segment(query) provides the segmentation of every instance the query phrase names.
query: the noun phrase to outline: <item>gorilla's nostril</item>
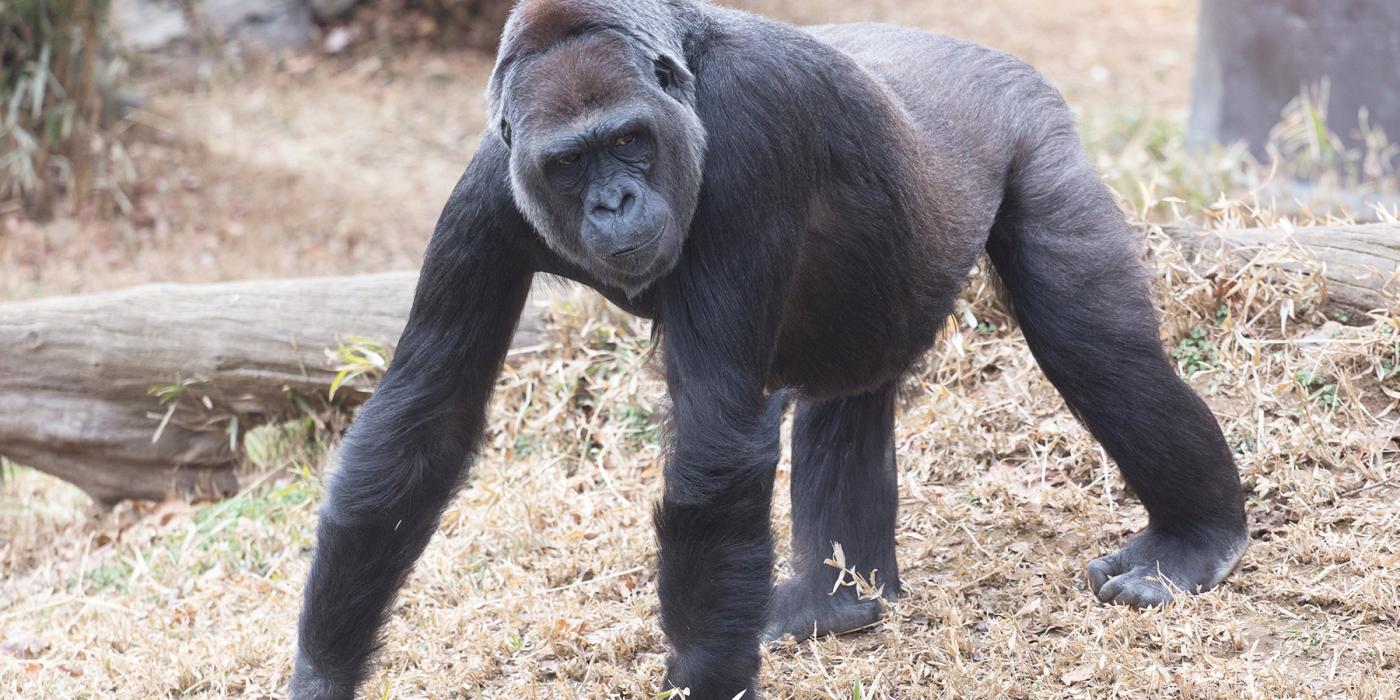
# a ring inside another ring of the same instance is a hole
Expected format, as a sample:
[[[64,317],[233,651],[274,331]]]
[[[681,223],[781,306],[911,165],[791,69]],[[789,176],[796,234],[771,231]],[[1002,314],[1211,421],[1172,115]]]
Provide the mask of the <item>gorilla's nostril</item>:
[[[627,193],[613,200],[603,199],[596,202],[589,214],[596,217],[614,216],[620,218],[624,218],[631,212],[636,201],[635,195]]]

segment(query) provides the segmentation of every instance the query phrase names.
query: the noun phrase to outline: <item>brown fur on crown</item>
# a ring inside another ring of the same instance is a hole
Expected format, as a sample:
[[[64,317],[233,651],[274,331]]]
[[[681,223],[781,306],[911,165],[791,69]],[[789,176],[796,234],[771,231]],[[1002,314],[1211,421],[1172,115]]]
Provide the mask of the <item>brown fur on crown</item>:
[[[611,31],[623,36],[637,48],[654,58],[663,57],[673,66],[687,102],[693,102],[693,78],[686,60],[686,49],[692,37],[703,32],[707,24],[699,11],[701,3],[673,0],[661,3],[627,0],[522,0],[513,10],[504,28],[496,62],[488,85],[488,108],[494,125],[501,120],[507,76],[516,63],[543,52],[572,37],[595,31]]]

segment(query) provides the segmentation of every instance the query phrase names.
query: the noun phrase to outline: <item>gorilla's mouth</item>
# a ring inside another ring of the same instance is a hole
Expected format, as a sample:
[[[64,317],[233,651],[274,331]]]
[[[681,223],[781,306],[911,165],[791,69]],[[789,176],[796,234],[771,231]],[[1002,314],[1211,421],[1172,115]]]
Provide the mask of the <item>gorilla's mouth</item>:
[[[625,248],[614,251],[609,254],[609,257],[615,259],[626,258],[638,252],[651,246],[659,240],[666,230],[666,224],[658,228],[656,232],[643,241],[636,243]]]

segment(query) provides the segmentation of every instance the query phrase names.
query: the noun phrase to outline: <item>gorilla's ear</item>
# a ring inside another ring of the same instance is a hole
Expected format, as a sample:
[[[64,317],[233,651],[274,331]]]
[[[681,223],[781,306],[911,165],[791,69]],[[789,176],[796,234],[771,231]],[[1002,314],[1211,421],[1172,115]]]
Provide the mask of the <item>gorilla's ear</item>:
[[[654,70],[657,81],[662,90],[669,91],[675,82],[674,70],[666,60],[662,57],[658,57],[654,62]]]
[[[512,146],[511,132],[511,128],[509,123],[504,117],[499,121],[498,128],[499,134],[502,140],[508,149]]]
[[[666,52],[662,52],[653,59],[653,67],[655,78],[659,87],[670,96],[684,104],[693,106],[695,102],[695,92],[694,76],[686,64],[680,60]]]

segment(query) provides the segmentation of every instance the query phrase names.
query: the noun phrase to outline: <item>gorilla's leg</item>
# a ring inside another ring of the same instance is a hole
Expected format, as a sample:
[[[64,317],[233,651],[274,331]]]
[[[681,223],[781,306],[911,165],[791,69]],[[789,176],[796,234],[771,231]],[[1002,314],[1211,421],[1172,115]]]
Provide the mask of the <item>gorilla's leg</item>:
[[[797,575],[775,587],[764,637],[771,640],[790,633],[799,638],[855,629],[877,621],[882,611],[878,600],[861,600],[852,586],[843,586],[833,594],[839,570],[824,563],[833,554],[833,543],[841,543],[847,566],[868,580],[883,588],[884,595],[893,601],[900,588],[894,548],[897,500],[893,434],[895,385],[891,384],[868,394],[819,402],[802,402],[796,410],[793,433],[793,464],[791,488],[793,516],[793,566]]]
[[[1176,374],[1161,345],[1145,275],[1138,258],[1139,242],[1075,140],[1065,128],[1026,155],[1013,179],[987,248],[1008,292],[1017,317],[1037,361],[1072,409],[1109,453],[1149,513],[1149,526],[1119,551],[1088,564],[1090,588],[1103,601],[1142,607],[1164,604],[1173,594],[1161,579],[1190,594],[1211,588],[1225,578],[1242,556],[1248,538],[1239,476],[1217,421],[1202,400]]]

